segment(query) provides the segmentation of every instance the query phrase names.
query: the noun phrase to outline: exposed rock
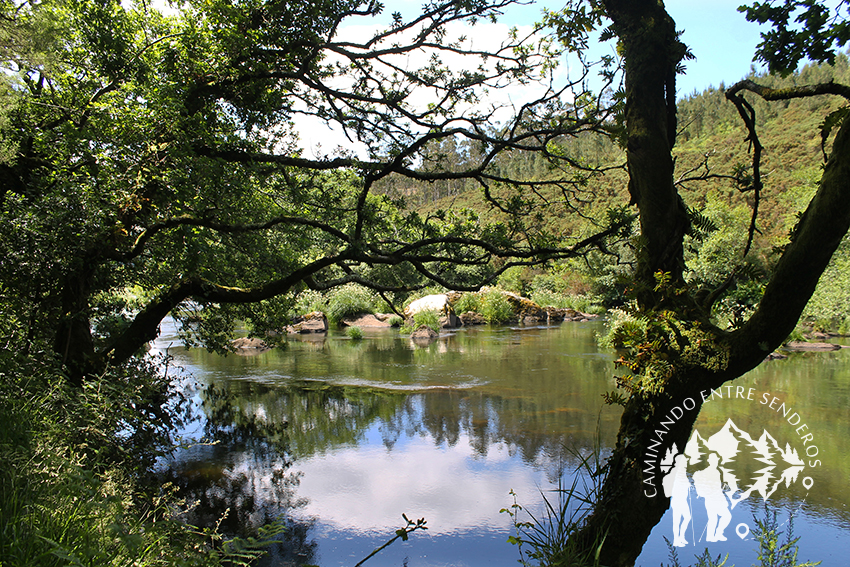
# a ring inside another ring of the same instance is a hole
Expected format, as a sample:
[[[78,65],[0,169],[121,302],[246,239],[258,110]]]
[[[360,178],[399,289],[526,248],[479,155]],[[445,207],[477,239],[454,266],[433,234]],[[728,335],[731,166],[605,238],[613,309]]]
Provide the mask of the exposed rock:
[[[508,301],[511,305],[517,320],[521,322],[530,317],[535,319],[544,321],[548,320],[548,315],[546,311],[534,302],[515,293],[502,291],[502,294]]]
[[[409,318],[421,311],[433,310],[442,313],[451,308],[447,294],[435,294],[425,296],[413,301],[405,308],[405,316]]]
[[[446,293],[449,304],[453,306],[464,294],[469,292],[450,291]]]
[[[598,318],[598,315],[584,313],[568,308],[563,308],[547,307],[546,310],[549,316],[550,323],[565,321],[580,322],[586,322]]]
[[[324,313],[317,311],[295,318],[292,325],[288,326],[286,330],[290,334],[325,333],[328,329],[328,322]]]
[[[549,317],[540,317],[529,315],[522,318],[519,323],[524,326],[535,326],[547,323]]]
[[[481,314],[471,311],[467,311],[469,312],[462,313],[459,317],[463,326],[485,325],[487,322]]]
[[[838,350],[842,348],[840,345],[822,342],[812,342],[792,341],[785,346],[787,350],[796,351],[829,351]]]
[[[427,345],[437,339],[439,335],[430,327],[426,325],[422,325],[413,332],[410,337],[413,342],[418,345],[423,346]]]
[[[559,322],[567,320],[571,321],[575,318],[580,316],[581,314],[573,309],[565,308],[559,308],[548,306],[545,309],[548,314],[550,322]]]
[[[365,314],[355,318],[346,318],[342,320],[342,324],[346,326],[367,327],[389,327],[389,317],[392,315],[386,314]]]
[[[405,318],[412,319],[415,314],[424,311],[436,311],[440,316],[441,324],[443,328],[455,328],[462,324],[460,320],[454,312],[449,299],[449,294],[433,294],[418,299],[410,303],[405,310]]]
[[[435,338],[439,336],[432,328],[426,325],[421,325],[411,334],[411,338],[417,339],[422,338]]]
[[[273,348],[260,338],[250,338],[245,337],[241,338],[238,338],[231,341],[231,346],[237,354],[257,354],[271,349]]]
[[[778,352],[775,351],[771,353],[764,359],[768,361],[773,360],[777,360],[788,359],[787,355],[782,354]]]

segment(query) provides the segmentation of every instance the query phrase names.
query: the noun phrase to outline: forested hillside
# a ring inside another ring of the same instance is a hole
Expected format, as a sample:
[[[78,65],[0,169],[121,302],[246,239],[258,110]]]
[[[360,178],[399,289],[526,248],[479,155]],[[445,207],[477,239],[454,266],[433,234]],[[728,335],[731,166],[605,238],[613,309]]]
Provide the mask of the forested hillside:
[[[729,262],[742,265],[723,305],[729,311],[723,316],[746,316],[746,307],[756,304],[762,284],[817,186],[825,157],[823,145],[831,131],[825,125],[840,105],[838,100],[822,97],[769,103],[755,96],[748,100],[755,110],[759,140],[764,148],[761,165],[763,187],[758,196],[749,187],[752,182],[752,146],[744,123],[725,93],[724,84],[683,97],[678,103],[679,133],[675,150],[676,178],[682,196],[693,217],[688,253],[689,282],[696,286],[715,287],[721,285]],[[595,172],[575,170],[578,180],[569,196],[545,185],[557,166],[543,154],[514,152],[499,158],[494,166],[501,174],[541,182],[526,188],[546,197],[549,206],[533,211],[551,235],[579,237],[603,222],[609,213],[628,199],[625,152],[612,137],[588,134],[560,140],[560,148],[552,154],[567,155],[580,167],[593,167]],[[499,282],[504,287],[529,294],[546,290],[578,294],[591,292],[609,304],[617,304],[627,283],[617,279],[627,271],[617,268],[632,263],[632,251],[627,247],[620,250],[595,251],[583,259],[542,268],[510,270]],[[472,180],[443,180],[418,184],[406,178],[390,177],[381,189],[429,215],[472,210],[481,223],[505,221],[508,217],[495,206],[486,207],[479,195],[485,188]],[[850,262],[850,249],[843,245],[804,314],[804,321],[816,327],[846,331],[850,325],[850,295],[844,282]],[[775,75],[752,75],[748,77],[773,88],[850,81],[850,63],[843,53],[833,65],[810,65],[785,78]],[[481,158],[472,144],[459,145],[450,137],[429,149],[430,161],[424,167],[454,172]],[[742,262],[754,210],[757,206],[752,248]],[[486,191],[497,193],[500,187],[487,187]]]

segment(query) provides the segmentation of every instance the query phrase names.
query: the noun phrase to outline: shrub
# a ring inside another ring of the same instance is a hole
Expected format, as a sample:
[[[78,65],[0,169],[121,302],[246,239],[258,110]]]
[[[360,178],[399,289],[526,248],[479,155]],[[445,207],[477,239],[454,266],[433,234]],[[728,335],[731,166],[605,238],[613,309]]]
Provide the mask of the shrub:
[[[364,335],[363,330],[359,327],[355,326],[351,326],[346,329],[346,335],[350,338],[354,340],[359,340],[363,339]]]
[[[299,293],[295,300],[295,306],[293,307],[291,315],[294,316],[302,315],[316,311],[327,312],[328,304],[327,300],[324,295],[317,291],[307,289]]]
[[[568,308],[572,308],[572,304],[569,297],[563,294],[548,290],[540,290],[535,292],[531,295],[530,299],[542,307]]]
[[[401,316],[397,315],[392,315],[388,320],[389,325],[392,327],[400,327],[404,324],[404,320]]]
[[[89,379],[82,388],[70,387],[53,364],[34,357],[0,355],[0,453],[0,462],[5,463],[0,474],[0,560],[4,565],[73,565],[218,566],[256,559],[284,527],[278,523],[261,529],[258,538],[225,540],[216,530],[190,527],[177,519],[185,505],[170,486],[147,486],[145,475],[158,457],[171,449],[170,431],[177,425],[182,409],[180,398],[161,368],[140,360],[110,370],[103,376]],[[156,404],[157,414],[141,411]]]
[[[414,314],[412,323],[405,324],[401,329],[401,332],[405,334],[410,334],[421,326],[424,325],[429,327],[439,334],[442,327],[440,320],[440,314],[434,310],[424,310]]]
[[[531,297],[532,301],[543,307],[553,307],[562,309],[569,308],[583,313],[594,314],[600,314],[606,311],[602,297],[591,293],[567,295],[544,290],[534,293]]]
[[[327,308],[326,315],[331,324],[337,324],[344,318],[365,313],[375,313],[377,305],[379,301],[375,294],[366,288],[355,284],[348,284],[335,289],[330,295]]]
[[[530,285],[529,290],[532,295],[542,292],[551,292],[564,295],[583,295],[589,292],[592,286],[592,280],[588,275],[575,271],[570,271],[566,268],[564,268],[556,273],[539,274],[534,277]]]
[[[455,313],[480,312],[481,306],[481,295],[477,293],[465,293],[454,303],[453,308]]]
[[[501,291],[495,289],[491,289],[484,292],[481,299],[480,313],[488,323],[493,324],[503,323],[514,318],[514,311],[510,302]]]

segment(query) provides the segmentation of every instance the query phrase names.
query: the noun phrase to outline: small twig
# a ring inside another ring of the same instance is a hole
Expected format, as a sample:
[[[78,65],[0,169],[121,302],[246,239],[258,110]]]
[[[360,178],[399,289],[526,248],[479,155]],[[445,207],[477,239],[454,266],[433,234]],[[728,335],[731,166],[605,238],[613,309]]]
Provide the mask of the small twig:
[[[366,557],[355,565],[355,567],[359,567],[372,557],[393,543],[400,538],[404,541],[407,541],[409,534],[419,529],[427,530],[426,521],[424,518],[419,519],[414,522],[407,518],[406,514],[402,514],[403,519],[407,522],[406,526],[401,528],[395,532],[395,536],[379,547],[374,550]]]

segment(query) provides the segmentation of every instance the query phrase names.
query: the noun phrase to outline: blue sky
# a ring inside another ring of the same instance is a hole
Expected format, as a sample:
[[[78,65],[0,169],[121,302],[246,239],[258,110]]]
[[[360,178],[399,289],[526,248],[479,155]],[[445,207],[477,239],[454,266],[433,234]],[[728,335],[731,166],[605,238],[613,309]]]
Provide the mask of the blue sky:
[[[760,25],[749,22],[737,9],[746,0],[668,0],[665,4],[667,10],[676,22],[678,30],[683,31],[682,39],[691,49],[696,59],[686,63],[687,73],[678,77],[677,86],[680,97],[723,83],[730,85],[741,79],[750,71],[756,46],[760,41]],[[563,6],[563,2],[555,0],[541,0],[533,5],[513,10],[504,21],[513,24],[530,23],[538,18],[543,6],[555,10]],[[392,11],[393,0],[388,0],[387,10]]]
[[[684,31],[683,40],[691,49],[697,60],[687,61],[687,74],[678,78],[679,97],[723,83],[730,85],[744,77],[750,70],[756,45],[760,42],[759,25],[747,21],[742,13],[737,11],[738,6],[745,4],[747,0],[669,0],[664,3],[668,11],[677,23],[677,29]],[[529,5],[511,7],[500,20],[504,24],[521,26],[539,21],[543,6],[555,11],[564,5],[563,0],[539,0]],[[385,7],[383,16],[387,17],[397,10],[410,18],[420,9],[423,0],[385,0]]]
[[[717,87],[722,82],[729,86],[746,75],[753,64],[753,57],[756,46],[760,41],[758,24],[747,22],[742,13],[737,12],[737,7],[742,4],[742,0],[674,0],[666,2],[667,9],[677,24],[677,28],[684,31],[682,39],[691,49],[697,60],[687,62],[687,74],[678,78],[677,84],[680,96],[691,94],[694,90],[701,91],[711,86]]]

